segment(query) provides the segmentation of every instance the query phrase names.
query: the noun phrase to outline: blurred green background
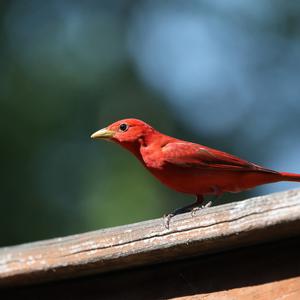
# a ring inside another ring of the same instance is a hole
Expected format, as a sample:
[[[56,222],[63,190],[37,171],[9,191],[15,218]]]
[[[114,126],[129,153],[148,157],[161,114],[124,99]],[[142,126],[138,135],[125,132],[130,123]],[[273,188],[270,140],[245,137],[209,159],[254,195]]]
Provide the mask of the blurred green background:
[[[215,147],[274,169],[300,172],[300,1],[224,0],[117,1],[1,0],[0,5],[0,38],[1,172],[0,246],[71,234],[159,217],[163,214],[193,201],[191,197],[170,191],[154,179],[129,153],[110,143],[92,141],[89,137],[91,133],[121,118],[132,117],[140,118],[167,134]],[[296,183],[284,183],[265,186],[246,193],[222,196],[215,204],[238,200],[251,196],[296,187]]]

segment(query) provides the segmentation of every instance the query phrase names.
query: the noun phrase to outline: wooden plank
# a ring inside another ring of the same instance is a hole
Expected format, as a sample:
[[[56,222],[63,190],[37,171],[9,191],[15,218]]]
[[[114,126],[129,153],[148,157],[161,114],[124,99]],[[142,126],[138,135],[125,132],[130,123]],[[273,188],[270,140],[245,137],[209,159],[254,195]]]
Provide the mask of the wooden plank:
[[[246,300],[283,300],[300,300],[300,276],[294,278],[290,278],[278,281],[265,283],[259,285],[235,288],[227,291],[219,291],[219,292],[200,295],[188,296],[184,296],[175,299],[182,300],[192,300],[197,299],[216,300],[214,299],[223,300],[241,299]]]
[[[0,285],[14,285],[34,283],[69,278],[156,263],[217,252],[238,247],[300,235],[300,189],[251,199],[198,211],[194,217],[189,214],[180,215],[172,219],[169,230],[164,227],[162,219],[155,220],[76,235],[39,242],[4,248],[0,249]]]
[[[87,277],[28,286],[16,288],[4,289],[0,291],[1,298],[6,300],[15,299],[41,299],[45,300],[52,299],[60,299],[111,300],[128,299],[132,300],[165,299],[215,299],[219,300],[230,299],[261,299],[265,300],[300,299],[300,237],[290,239],[286,239],[270,243],[246,247],[220,253],[165,263],[93,275]]]

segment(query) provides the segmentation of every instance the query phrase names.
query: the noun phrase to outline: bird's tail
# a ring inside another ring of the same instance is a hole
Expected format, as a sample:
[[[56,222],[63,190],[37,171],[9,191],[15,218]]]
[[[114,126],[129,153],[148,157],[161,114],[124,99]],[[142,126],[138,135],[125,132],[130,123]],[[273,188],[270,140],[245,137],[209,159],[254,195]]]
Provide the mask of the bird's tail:
[[[291,181],[300,182],[300,174],[292,173],[285,172],[281,172],[280,174],[282,177],[282,181]]]

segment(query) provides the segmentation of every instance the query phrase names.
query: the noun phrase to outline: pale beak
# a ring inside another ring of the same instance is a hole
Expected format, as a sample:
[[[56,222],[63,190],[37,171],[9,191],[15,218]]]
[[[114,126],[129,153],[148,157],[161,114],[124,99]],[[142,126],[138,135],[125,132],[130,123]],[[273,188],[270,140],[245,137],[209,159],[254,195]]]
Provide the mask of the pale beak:
[[[108,128],[104,128],[102,129],[97,131],[91,135],[91,138],[94,139],[109,139],[113,137],[115,133],[114,131],[110,130],[106,129]]]

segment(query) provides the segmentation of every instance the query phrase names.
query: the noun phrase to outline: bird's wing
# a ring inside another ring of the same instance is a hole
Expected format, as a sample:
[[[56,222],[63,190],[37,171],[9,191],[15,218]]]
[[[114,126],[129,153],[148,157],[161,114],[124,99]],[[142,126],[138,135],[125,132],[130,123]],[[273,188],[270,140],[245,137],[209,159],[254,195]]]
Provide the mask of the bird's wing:
[[[225,170],[258,170],[271,172],[271,170],[264,169],[264,168],[224,152],[220,151],[200,145],[192,143],[181,141],[183,142],[173,142],[169,143],[162,148],[163,160],[164,164],[170,164],[179,166],[184,167],[207,168],[212,169],[216,168]]]

